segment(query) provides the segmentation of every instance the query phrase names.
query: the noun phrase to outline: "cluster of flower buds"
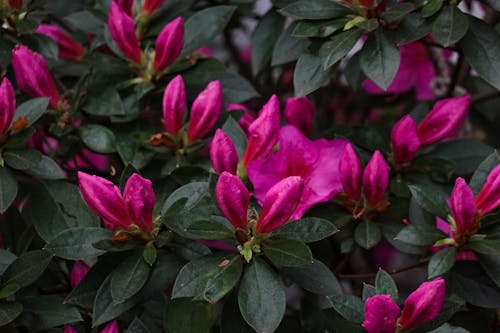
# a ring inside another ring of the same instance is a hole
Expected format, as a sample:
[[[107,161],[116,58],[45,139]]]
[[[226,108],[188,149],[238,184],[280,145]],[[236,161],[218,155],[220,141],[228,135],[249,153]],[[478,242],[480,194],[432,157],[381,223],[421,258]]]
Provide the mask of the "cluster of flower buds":
[[[388,208],[389,202],[384,198],[389,180],[389,167],[383,156],[377,149],[374,153],[363,171],[361,163],[352,145],[347,143],[341,156],[339,164],[339,169],[340,177],[343,187],[343,193],[339,194],[339,198],[347,209],[351,211],[354,217],[358,218],[373,211],[378,212],[382,212]]]
[[[445,295],[445,282],[442,278],[438,278],[432,281],[422,283],[414,292],[409,295],[404,304],[403,310],[395,303],[390,295],[376,295],[367,299],[365,303],[365,318],[362,326],[366,329],[368,333],[394,333],[405,332],[433,319],[437,317],[441,309]]]
[[[407,115],[400,119],[394,126],[391,133],[391,139],[393,151],[393,159],[396,164],[404,164],[412,161],[420,148],[454,137],[457,135],[467,115],[470,99],[469,94],[459,97],[444,99],[436,103],[433,108],[421,122],[418,126],[411,116]]]
[[[57,43],[59,51],[59,58],[68,60],[73,61],[78,61],[85,55],[86,51],[84,47],[79,43],[69,34],[61,28],[55,25],[47,24],[40,24],[36,30],[37,33],[42,34],[51,38]]]

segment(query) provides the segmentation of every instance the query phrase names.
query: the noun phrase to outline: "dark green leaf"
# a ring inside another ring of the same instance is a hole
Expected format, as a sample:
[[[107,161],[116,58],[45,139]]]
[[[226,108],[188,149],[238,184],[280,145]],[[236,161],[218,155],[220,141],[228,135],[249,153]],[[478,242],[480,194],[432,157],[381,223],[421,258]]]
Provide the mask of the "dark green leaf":
[[[474,172],[469,183],[470,188],[471,188],[476,196],[479,193],[487,178],[489,174],[496,166],[500,164],[500,157],[499,152],[496,150],[488,156],[479,166]]]
[[[50,328],[66,324],[82,321],[82,318],[77,308],[62,303],[63,299],[56,295],[38,295],[40,296],[23,299],[24,311],[33,313],[35,316],[35,325],[41,329],[44,328]]]
[[[291,35],[298,37],[327,37],[337,31],[343,28],[348,20],[345,18],[339,18],[334,20],[328,21],[302,21],[298,22],[293,31]]]
[[[426,18],[432,16],[440,10],[444,2],[444,0],[431,0],[422,8],[421,13],[422,17]]]
[[[37,165],[26,170],[25,172],[36,177],[40,179],[57,180],[66,178],[66,174],[61,168],[54,160],[47,156],[43,155]]]
[[[376,293],[379,294],[387,294],[391,295],[393,300],[397,302],[398,298],[398,291],[396,283],[394,281],[390,275],[382,269],[379,268],[379,269],[376,276],[375,283]]]
[[[167,302],[167,305],[164,320],[164,325],[168,332],[175,333],[208,333],[211,327],[214,308],[213,305],[202,301],[192,301],[189,299],[172,299]]]
[[[104,116],[108,116],[125,115],[124,106],[116,87],[110,86],[104,88],[100,87],[92,88],[89,91],[89,95],[86,99],[82,107],[85,112],[92,115]]]
[[[98,241],[111,238],[112,232],[106,229],[89,227],[90,228],[74,228],[65,230],[56,236],[46,244],[45,249],[55,255],[62,258],[72,260],[77,260],[99,255],[104,253],[104,251],[94,248],[92,244]]]
[[[4,213],[10,206],[16,197],[18,190],[18,185],[16,179],[12,175],[10,171],[5,167],[0,167],[0,213]]]
[[[314,20],[327,19],[341,17],[352,12],[349,8],[336,2],[325,0],[300,0],[296,1],[278,11],[283,15],[298,19],[310,19]]]
[[[298,59],[294,73],[294,82],[295,96],[299,97],[304,96],[318,89],[328,81],[330,73],[322,68],[321,61],[319,57],[309,54],[304,54]]]
[[[147,327],[140,319],[136,317],[128,327],[125,333],[150,333],[150,331]]]
[[[500,287],[500,255],[486,255],[479,253],[475,253],[478,258],[479,262],[488,275],[497,286]]]
[[[9,302],[5,301],[7,302],[0,302],[0,327],[6,325],[14,320],[22,313],[23,309],[23,307],[21,303],[17,302]]]
[[[188,224],[183,224],[184,230],[180,231],[173,226],[175,220],[180,221],[172,217],[167,225],[174,230],[179,232],[183,236],[189,238],[195,239],[218,240],[228,238],[232,238],[234,234],[233,232],[225,226],[213,220],[202,219],[202,217],[196,218],[192,218],[187,214],[188,219],[191,219]]]
[[[150,266],[144,261],[142,253],[139,252],[134,254],[118,265],[111,275],[110,289],[114,304],[119,304],[129,299],[141,290],[148,278],[150,269]]]
[[[166,289],[172,286],[179,272],[185,263],[185,261],[175,255],[159,250],[157,261],[153,268],[149,280],[141,291],[143,299],[155,298]]]
[[[17,284],[22,287],[26,287],[36,281],[41,274],[45,271],[52,259],[52,255],[46,251],[40,250],[35,250],[24,254],[15,260],[6,270],[2,277],[2,280],[5,285],[10,284]]]
[[[111,153],[116,152],[116,141],[114,133],[107,128],[103,126],[99,125],[86,125],[79,128],[81,139],[87,147],[92,150],[99,153]]]
[[[16,293],[22,287],[18,284],[16,283],[12,283],[6,285],[0,289],[0,298],[3,299],[8,297]]]
[[[272,54],[271,65],[274,66],[285,64],[297,60],[300,56],[300,55],[306,51],[310,43],[307,39],[299,38],[292,36],[291,32],[295,25],[291,25],[285,30],[281,34],[277,41]]]
[[[148,243],[144,249],[143,253],[143,257],[146,263],[150,266],[151,266],[156,262],[157,256],[157,252],[156,248],[153,243]]]
[[[362,300],[365,301],[369,298],[376,295],[377,293],[376,287],[370,284],[364,283],[363,282]]]
[[[482,254],[494,256],[496,255],[500,255],[500,240],[496,239],[471,239],[469,243],[469,245],[474,252],[482,253]]]
[[[274,241],[265,245],[263,249],[264,253],[275,265],[288,267],[289,266],[299,266],[307,264],[312,262],[312,254],[308,246],[304,243],[300,241],[296,240],[277,240],[279,241]]]
[[[333,36],[330,41],[325,42],[322,46],[319,51],[319,55],[322,61],[323,67],[324,69],[328,69],[340,60],[352,49],[359,39],[362,33],[362,31],[358,29],[353,29],[346,31],[342,32]]]
[[[456,253],[456,247],[449,247],[439,251],[432,256],[429,262],[428,267],[428,279],[430,280],[442,275],[449,271],[455,263]]]
[[[432,26],[429,21],[425,20],[419,13],[414,13],[407,14],[404,18],[399,24],[398,29],[392,31],[393,40],[399,45],[403,45],[422,38],[429,34],[432,28]]]
[[[49,102],[49,98],[45,97],[40,97],[38,98],[34,98],[27,101],[17,107],[12,123],[14,123],[21,117],[25,117],[28,121],[28,126],[30,126],[40,118],[45,112],[48,106]]]
[[[309,264],[296,267],[287,267],[282,268],[283,272],[293,281],[303,288],[311,292],[321,295],[331,296],[340,294],[342,289],[336,278],[327,266],[325,266],[320,260],[313,260],[313,262]]]
[[[429,185],[410,185],[409,188],[412,194],[412,196],[420,206],[430,213],[442,218],[442,219],[446,220],[449,214],[449,208],[446,202],[446,195],[436,188]]]
[[[175,203],[182,199],[187,199],[183,206],[182,210],[188,211],[195,207],[203,198],[208,192],[208,182],[192,182],[177,189],[168,197],[163,206],[161,210],[161,214],[164,215],[177,214],[177,212],[169,214],[169,210],[173,207]]]
[[[433,245],[437,241],[446,237],[443,233],[438,230],[435,226],[424,224],[412,224],[402,229],[397,235],[394,239],[410,244],[420,246],[426,246]]]
[[[354,232],[354,238],[357,244],[363,248],[369,249],[375,246],[381,240],[382,234],[380,229],[378,225],[368,220],[364,220],[358,224]]]
[[[387,7],[380,15],[380,17],[388,23],[394,23],[400,21],[404,18],[411,12],[415,9],[415,7],[412,3],[406,2],[402,2],[404,3],[398,3]]]
[[[21,150],[10,150],[6,151],[3,155],[4,160],[9,166],[15,169],[21,170],[25,170],[31,168],[35,166],[41,161],[42,155],[39,151],[32,149],[23,149]]]
[[[272,234],[273,237],[294,240],[299,240],[307,243],[319,241],[332,235],[339,230],[330,221],[323,219],[313,217],[309,218],[308,217],[288,223],[275,230]]]
[[[364,305],[361,299],[355,296],[351,295],[336,295],[329,297],[336,312],[337,312],[344,318],[352,322],[360,324],[364,321]]]
[[[222,129],[232,140],[238,153],[239,158],[242,159],[247,145],[247,140],[245,132],[243,131],[241,127],[238,123],[234,118],[230,116],[226,121],[222,127]]]
[[[432,33],[437,42],[446,47],[450,46],[460,40],[466,33],[469,26],[469,22],[467,16],[460,11],[456,6],[451,5],[443,9],[433,24]]]
[[[454,291],[467,302],[473,305],[491,309],[500,307],[500,289],[486,276],[482,270],[478,270],[477,267],[469,267],[472,265],[464,265],[463,270],[462,268],[460,274],[456,273],[454,268],[451,274],[451,285]]]

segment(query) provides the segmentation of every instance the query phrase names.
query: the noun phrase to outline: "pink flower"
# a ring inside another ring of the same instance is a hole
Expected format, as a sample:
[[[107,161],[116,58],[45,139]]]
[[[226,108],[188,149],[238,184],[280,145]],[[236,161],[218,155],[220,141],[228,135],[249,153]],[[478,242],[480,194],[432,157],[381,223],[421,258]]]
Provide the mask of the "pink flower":
[[[469,94],[459,97],[449,98],[441,100],[436,103],[431,111],[422,121],[417,128],[417,132],[422,146],[430,145],[443,140],[454,137],[457,135],[467,115],[470,101],[470,96]]]
[[[70,35],[65,31],[59,27],[55,25],[45,24],[40,24],[37,29],[36,32],[47,36],[55,40],[58,46],[59,50],[59,58],[75,61],[80,59],[86,52],[85,48],[80,44]]]
[[[187,137],[190,143],[202,139],[212,128],[218,120],[222,107],[222,99],[223,101],[222,89],[219,81],[212,81],[207,86],[198,96],[193,103],[191,108],[190,119],[187,131]]]
[[[226,171],[234,175],[236,175],[239,160],[237,151],[233,142],[230,137],[225,134],[223,130],[217,129],[213,139],[210,146],[210,158],[215,171],[219,173]]]
[[[70,284],[72,288],[75,288],[85,276],[91,268],[83,261],[79,260],[74,263],[70,276]]]
[[[23,45],[17,45],[12,52],[12,63],[19,88],[32,97],[50,97],[50,107],[56,109],[61,100],[56,87],[48,70],[44,58],[40,54],[32,51],[27,47]]]
[[[5,77],[0,85],[0,134],[6,133],[10,127],[12,121],[15,113],[16,105],[15,93],[10,81]]]
[[[219,178],[216,186],[215,193],[218,205],[224,215],[235,228],[239,228],[244,230],[248,229],[247,213],[249,204],[250,196],[248,190],[239,178],[227,172],[223,172]]]
[[[386,93],[397,94],[404,93],[415,88],[418,100],[427,100],[435,98],[435,95],[431,89],[432,80],[437,76],[432,62],[424,45],[419,42],[413,42],[399,47],[401,55],[401,62],[397,73],[393,81],[385,92],[372,81],[368,79],[364,81],[363,88],[373,94],[388,94]]]
[[[132,11],[134,3],[134,0],[114,0],[119,7],[129,16],[132,17],[133,14]]]
[[[245,106],[241,104],[228,104],[226,108],[227,111],[229,112],[237,110],[242,110],[244,111],[243,115],[238,121],[238,122],[240,126],[247,136],[249,135],[248,132],[249,127],[255,119],[250,110]]]
[[[393,127],[391,133],[391,140],[393,151],[394,162],[397,164],[407,163],[412,161],[420,148],[420,140],[417,134],[417,126],[411,115],[406,115],[397,122]]]
[[[372,157],[366,166],[364,171],[362,180],[363,186],[363,191],[367,200],[370,205],[375,205],[384,199],[385,192],[387,188],[389,181],[389,167],[387,163],[381,153],[377,150],[372,156]]]
[[[174,79],[171,80],[164,91],[163,100],[163,118],[165,127],[168,132],[174,136],[176,136],[181,128],[185,109],[186,109],[186,94],[183,80],[181,76],[177,75]]]
[[[108,24],[111,36],[120,50],[121,50],[125,57],[134,62],[140,64],[142,60],[142,52],[135,31],[133,19],[124,11],[117,2],[113,1],[111,4],[108,19]]]
[[[361,199],[362,175],[362,166],[352,144],[347,143],[343,151],[339,161],[339,174],[343,189],[346,194],[351,200],[358,201]]]
[[[76,329],[75,329],[70,325],[65,325],[63,331],[63,333],[78,333]]]
[[[301,199],[291,219],[298,219],[312,206],[318,203],[327,201],[340,192],[342,187],[338,170],[340,154],[347,142],[343,140],[327,140],[323,139],[311,141],[307,138],[294,126],[284,126],[279,133],[279,150],[264,159],[256,160],[247,166],[248,176],[254,187],[254,194],[260,203],[264,202],[266,194],[272,187],[283,179],[292,176],[300,176],[305,184]]]
[[[306,135],[311,135],[312,129],[314,114],[315,109],[313,104],[305,95],[304,97],[294,98],[289,98],[286,103],[284,115],[287,122],[292,125],[297,127],[300,131]]]
[[[183,46],[184,27],[182,18],[178,17],[166,25],[157,37],[156,41],[154,62],[153,66],[156,73],[161,71],[173,63],[181,53]]]
[[[82,172],[78,172],[78,176],[80,187],[84,200],[92,211],[103,219],[107,228],[115,229],[119,228],[128,229],[133,225],[136,225],[145,232],[151,232],[153,229],[152,210],[155,202],[155,196],[153,191],[151,182],[135,173],[128,179],[122,196],[118,187],[106,179],[93,175],[89,175]]]
[[[479,193],[476,198],[476,205],[481,215],[485,215],[500,206],[500,164],[489,173],[489,174],[484,185]]]
[[[456,223],[456,233],[461,235],[470,231],[476,223],[477,211],[474,199],[474,194],[463,178],[460,177],[455,180],[455,185],[452,192],[451,201],[450,205],[452,214]]]
[[[164,2],[164,0],[145,0],[142,7],[142,12],[146,13],[148,16],[155,12]]]
[[[117,320],[114,320],[110,322],[99,332],[102,333],[118,333],[120,332],[119,327]]]
[[[401,311],[399,307],[392,299],[390,295],[376,295],[367,299],[365,303],[365,318],[362,326],[370,333],[394,333],[396,329],[397,321]]]

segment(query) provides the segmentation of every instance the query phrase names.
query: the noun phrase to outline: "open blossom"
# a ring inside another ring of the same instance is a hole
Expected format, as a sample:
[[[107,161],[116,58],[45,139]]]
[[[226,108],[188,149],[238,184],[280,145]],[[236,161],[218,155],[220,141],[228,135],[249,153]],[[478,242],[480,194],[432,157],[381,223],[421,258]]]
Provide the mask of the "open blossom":
[[[0,134],[6,133],[9,129],[15,113],[16,106],[15,93],[10,81],[5,77],[0,85]]]
[[[284,126],[279,132],[279,149],[264,159],[255,160],[247,166],[248,176],[254,187],[254,194],[261,204],[271,187],[283,179],[292,176],[299,176],[303,179],[304,187],[300,201],[291,219],[298,219],[312,206],[318,203],[328,201],[342,190],[342,186],[338,171],[339,159],[346,142],[340,139],[330,140],[323,139],[312,141],[307,138],[294,126]]]
[[[301,97],[295,98],[289,98],[286,103],[284,114],[286,121],[290,124],[298,128],[302,133],[306,135],[310,135],[312,131],[313,120],[315,108],[313,103],[305,96]]]
[[[153,229],[152,211],[155,203],[155,195],[152,188],[152,182],[135,173],[127,181],[124,191],[122,196],[119,188],[111,182],[103,178],[93,175],[89,175],[82,172],[78,172],[78,176],[81,193],[86,203],[93,212],[104,220],[105,225],[108,229],[115,230],[120,228],[129,230],[132,225],[135,225],[145,232],[151,232]]]
[[[234,175],[236,175],[239,160],[237,151],[233,142],[229,136],[221,129],[217,129],[213,139],[210,146],[210,158],[215,171],[219,173],[226,171]]]
[[[74,263],[72,270],[70,274],[70,284],[72,288],[75,288],[85,276],[91,268],[83,261],[79,260]]]
[[[108,24],[110,33],[117,46],[122,52],[126,58],[138,64],[140,64],[142,60],[142,51],[140,47],[138,39],[136,35],[133,19],[123,10],[117,2],[113,1],[111,4],[108,19]]]
[[[390,295],[376,295],[367,299],[365,303],[365,318],[362,326],[370,333],[391,333],[400,332],[404,332],[436,318],[441,310],[445,295],[445,282],[442,278],[438,278],[432,281],[423,283],[412,293],[407,298],[401,311],[399,307],[392,299]]]
[[[164,27],[156,39],[155,54],[153,66],[155,71],[157,72],[161,71],[173,63],[181,53],[183,46],[184,27],[182,18],[178,17]]]
[[[171,80],[165,89],[163,97],[163,119],[165,128],[171,135],[176,136],[181,128],[183,120],[184,112],[186,108],[186,92],[182,76],[178,75],[173,79]]]
[[[218,80],[209,83],[204,90],[200,93],[192,104],[188,128],[187,131],[187,137],[190,143],[201,139],[213,128],[219,117],[222,107],[222,102],[223,98],[221,85]]]
[[[61,28],[55,25],[47,24],[40,24],[37,29],[36,32],[47,36],[53,39],[57,43],[59,51],[59,57],[63,59],[72,60],[72,61],[79,60],[86,52],[85,48],[79,43],[70,35],[65,31]]]

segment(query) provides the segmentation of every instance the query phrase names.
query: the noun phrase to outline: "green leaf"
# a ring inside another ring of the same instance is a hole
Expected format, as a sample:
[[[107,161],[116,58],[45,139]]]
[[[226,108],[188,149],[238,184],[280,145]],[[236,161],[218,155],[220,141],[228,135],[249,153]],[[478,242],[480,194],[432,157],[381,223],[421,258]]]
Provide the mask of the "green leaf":
[[[463,13],[454,5],[451,5],[446,8],[444,8],[434,22],[432,30],[432,34],[437,42],[446,47],[450,46],[460,40],[466,34],[469,27],[469,22],[467,16]]]
[[[428,185],[409,185],[409,188],[412,194],[412,196],[421,207],[430,213],[443,219],[447,220],[449,214],[449,208],[446,202],[446,195],[439,190],[435,187]]]
[[[350,29],[352,30],[344,31],[333,36],[330,41],[324,43],[321,47],[319,51],[319,55],[321,59],[324,69],[328,69],[335,64],[340,60],[352,49],[359,39],[362,33],[362,31],[358,29]]]
[[[299,240],[307,243],[319,241],[336,233],[338,230],[333,223],[325,219],[312,217],[306,218],[287,223],[274,231],[273,230],[272,237],[281,238],[292,240]]]
[[[83,110],[87,113],[92,115],[103,116],[108,116],[125,115],[124,106],[121,98],[118,92],[114,86],[109,86],[105,87],[100,87],[90,88],[88,92],[88,96],[82,106]]]
[[[488,277],[483,271],[469,265],[464,265],[460,272],[461,273],[455,273],[455,267],[453,271],[450,275],[451,279],[450,283],[453,287],[453,291],[467,302],[475,306],[492,309],[498,308],[500,304],[500,289]],[[455,266],[459,266],[459,262]]]
[[[164,319],[164,326],[167,331],[173,333],[207,333],[210,331],[212,324],[212,320],[214,313],[214,305],[201,301],[192,301],[189,299],[170,299],[167,303]]]
[[[3,155],[4,161],[5,159],[6,164],[15,169],[21,170],[25,170],[31,168],[35,166],[41,161],[42,155],[39,151],[32,149],[23,149],[19,150],[10,150],[6,151]]]
[[[319,57],[309,54],[303,54],[298,60],[295,67],[294,76],[294,82],[295,96],[298,97],[304,96],[316,90],[328,82],[330,73],[322,68],[321,61]]]
[[[292,32],[292,36],[301,37],[327,37],[339,30],[342,29],[348,20],[345,18],[339,18],[334,20],[326,21],[299,21]]]
[[[336,278],[327,266],[325,266],[320,260],[313,260],[312,263],[296,267],[283,267],[282,269],[285,274],[293,281],[303,288],[309,291],[320,295],[324,295],[328,296],[342,294],[342,289]]]
[[[437,241],[446,237],[446,236],[432,225],[422,224],[412,224],[402,229],[397,235],[395,239],[406,243],[418,246],[428,246],[433,244]]]
[[[245,132],[243,131],[241,127],[238,123],[233,117],[229,116],[226,121],[222,127],[222,129],[232,140],[238,153],[239,158],[242,159],[247,145],[247,140]]]
[[[378,293],[375,286],[371,285],[372,284],[363,283],[362,300],[365,301],[369,298],[376,295]],[[380,269],[379,270],[380,272]]]
[[[496,166],[500,164],[500,157],[499,152],[496,150],[488,156],[479,166],[474,172],[470,180],[469,185],[473,191],[476,196],[479,193],[487,178],[489,174]]]
[[[336,295],[329,297],[336,312],[337,312],[344,318],[352,322],[359,324],[363,323],[364,317],[364,304],[360,298],[352,295]]]
[[[144,261],[142,253],[135,253],[120,264],[118,266],[111,275],[110,289],[114,304],[119,304],[129,299],[140,291],[148,279],[150,268],[150,266]]]
[[[411,12],[415,9],[415,5],[411,3],[398,3],[387,7],[380,15],[380,17],[388,23],[393,23],[401,21],[404,18]]]
[[[26,170],[25,172],[40,179],[57,180],[66,178],[66,174],[57,163],[51,158],[47,156],[43,155],[37,165]]]
[[[363,248],[369,249],[375,246],[381,240],[382,234],[380,229],[378,225],[368,220],[364,220],[358,224],[354,232],[354,238],[357,244]]]
[[[22,287],[18,284],[16,283],[6,284],[3,288],[0,289],[0,298],[3,299],[8,297],[16,293]]]
[[[52,255],[46,251],[40,250],[34,250],[26,253],[16,259],[6,270],[2,277],[3,285],[13,284],[17,284],[22,287],[26,287],[36,281],[41,274],[45,271],[52,259]]]
[[[478,258],[480,264],[494,283],[499,287],[500,287],[500,255],[487,255],[479,253],[475,253]]]
[[[185,229],[181,231],[174,227],[174,220],[180,221],[177,219],[171,218],[167,224],[167,226],[174,230],[179,232],[183,236],[189,238],[196,239],[217,240],[229,238],[233,238],[234,232],[223,225],[213,220],[206,220],[206,218],[198,217],[199,218],[191,217],[189,214],[187,215],[189,224],[181,224]]]
[[[18,185],[16,179],[12,175],[10,171],[5,167],[0,167],[0,213],[4,213],[10,206],[16,197],[18,190]]]
[[[6,301],[4,302],[0,302],[0,327],[6,325],[11,322],[15,320],[23,311],[23,307],[21,303],[17,302],[12,302]]]
[[[422,8],[421,13],[422,17],[425,18],[432,16],[438,12],[442,7],[444,2],[444,0],[431,0]]]
[[[286,300],[282,284],[279,277],[265,262],[258,258],[254,258],[245,270],[238,292],[238,302],[241,313],[246,322],[257,332],[274,332],[279,325],[285,312]]]
[[[381,89],[386,90],[392,82],[398,70],[400,62],[400,53],[398,47],[382,32],[382,28],[375,31],[374,35],[370,36],[361,51],[360,60],[360,64],[362,69],[367,76],[378,85]]]
[[[26,312],[30,312],[35,315],[35,325],[41,329],[46,328],[52,328],[56,326],[82,321],[82,318],[77,308],[72,306],[63,304],[61,296],[53,295],[39,295],[39,296],[23,299],[24,311]]]
[[[91,245],[100,240],[111,238],[112,232],[106,229],[89,227],[90,228],[74,228],[65,230],[56,236],[46,244],[45,249],[56,256],[66,259],[73,260],[78,260],[87,258],[93,256],[102,255],[104,251],[95,248]]]
[[[143,253],[143,257],[145,261],[149,266],[154,266],[152,265],[156,262],[157,256],[157,251],[155,245],[154,247],[154,243],[150,242],[151,243],[148,243],[144,249]]]
[[[481,20],[469,16],[469,29],[466,34],[462,39],[459,44],[464,53],[466,58],[471,66],[479,75],[481,77],[496,88],[500,90],[500,59],[497,54],[500,54],[500,35],[490,26]],[[465,148],[462,152],[466,152]]]
[[[312,254],[308,246],[304,243],[300,241],[296,240],[278,240],[267,244],[266,243],[263,249],[264,254],[276,265],[281,266],[300,266],[312,262]]]
[[[252,74],[254,77],[264,70],[271,60],[273,50],[282,32],[285,22],[285,18],[272,9],[267,12],[265,16],[260,20],[252,34],[251,39],[251,45],[259,45],[259,47],[253,47],[251,50],[251,64]]]
[[[88,148],[96,152],[101,153],[111,153],[116,152],[116,139],[114,133],[106,127],[99,125],[85,125],[79,128],[80,135],[83,142]]]
[[[177,212],[169,212],[170,209],[175,207],[174,204],[182,199],[187,199],[183,206],[180,210],[188,211],[194,208],[208,193],[208,182],[193,182],[180,187],[177,189],[168,197],[163,206],[161,210],[161,214],[167,216],[171,214],[177,214]]]
[[[271,65],[274,66],[286,64],[293,61],[297,60],[307,49],[310,44],[310,40],[296,37],[290,34],[294,27],[293,23],[285,30],[281,34],[277,41],[272,54]]]
[[[449,247],[444,249],[440,250],[432,256],[429,262],[428,267],[428,279],[430,280],[442,275],[449,271],[455,263],[456,253],[456,247]]]
[[[404,18],[399,24],[398,29],[392,31],[393,40],[399,45],[403,45],[422,38],[429,34],[432,28],[432,26],[429,21],[425,20],[419,13],[414,13],[407,14]]]
[[[213,6],[206,9],[198,11],[187,20],[184,25],[185,26],[184,39],[184,47],[182,51],[182,55],[192,52],[209,43],[218,35],[221,33],[229,22],[236,8],[235,6]]]
[[[500,240],[498,239],[474,239],[474,238],[469,241],[469,245],[473,251],[487,255],[500,255]]]
[[[397,286],[392,277],[387,272],[380,268],[379,269],[376,276],[375,283],[376,293],[379,294],[389,294],[391,295],[393,300],[397,302],[398,298],[398,291]]]
[[[300,1],[296,1],[278,11],[283,15],[297,19],[308,19],[317,20],[334,18],[343,16],[350,13],[352,11],[347,7],[336,2],[325,0],[298,0]]]
[[[39,98],[34,98],[27,101],[18,106],[14,115],[12,123],[14,123],[21,117],[25,117],[28,121],[28,126],[30,126],[38,120],[45,112],[48,106],[50,98],[45,97],[41,97]]]
[[[125,332],[126,333],[150,333],[150,331],[147,327],[140,319],[136,317],[130,324]]]

